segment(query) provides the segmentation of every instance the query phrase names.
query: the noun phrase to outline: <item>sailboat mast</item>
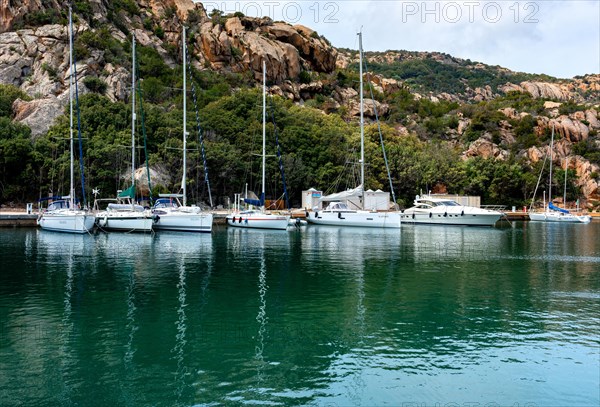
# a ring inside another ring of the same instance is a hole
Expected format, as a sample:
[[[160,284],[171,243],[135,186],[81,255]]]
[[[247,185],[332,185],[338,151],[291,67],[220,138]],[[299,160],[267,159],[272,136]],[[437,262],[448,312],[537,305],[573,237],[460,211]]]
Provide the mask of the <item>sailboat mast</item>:
[[[70,123],[69,127],[70,131],[70,187],[69,191],[70,203],[69,208],[74,209],[74,154],[73,147],[74,149],[73,136],[73,82],[74,78],[73,59],[73,38],[72,15],[72,10],[70,5],[69,8],[69,51],[70,49],[69,58],[70,65],[69,88],[70,118]]]
[[[131,138],[131,153],[132,157],[131,166],[131,180],[133,186],[135,183],[135,130],[136,112],[135,108],[136,90],[135,88],[136,84],[136,79],[135,72],[136,68],[135,53],[135,34],[133,34],[132,41],[132,54],[133,58],[132,63],[132,90],[131,94],[132,104],[132,117]]]
[[[551,136],[550,153],[550,160],[549,181],[549,186],[548,199],[549,205],[552,201],[552,192],[551,194],[552,188],[552,177],[553,157],[553,150],[554,130],[554,126],[553,124]]]
[[[565,157],[565,179],[564,186],[563,201],[563,205],[566,210],[567,200],[566,202],[567,183],[568,164],[568,157]]]
[[[187,113],[187,106],[186,101],[187,97],[186,80],[187,51],[186,48],[186,30],[184,25],[183,30],[183,36],[182,40],[183,46],[183,174],[182,179],[183,201],[183,206],[187,206],[186,179],[187,163],[186,165],[187,141],[186,119]]]
[[[263,116],[262,139],[262,175],[261,198],[261,202],[264,207],[265,201],[265,182],[266,184],[265,176],[266,154],[266,64],[264,60],[263,61],[263,98],[262,100],[263,104]]]
[[[364,210],[364,193],[365,189],[364,170],[364,122],[363,89],[363,61],[362,38],[362,32],[358,32],[359,40],[359,65],[360,87],[359,93],[360,97],[360,126],[361,148],[361,157],[360,161],[361,167],[361,183],[363,191],[362,208]]]

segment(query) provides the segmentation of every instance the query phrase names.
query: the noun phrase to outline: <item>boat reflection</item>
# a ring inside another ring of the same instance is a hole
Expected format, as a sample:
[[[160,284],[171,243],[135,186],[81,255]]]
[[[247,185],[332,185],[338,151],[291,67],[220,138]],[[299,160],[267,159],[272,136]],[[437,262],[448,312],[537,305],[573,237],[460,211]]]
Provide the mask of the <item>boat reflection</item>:
[[[91,256],[95,250],[95,236],[88,234],[71,234],[49,233],[44,233],[39,229],[36,230],[37,254],[43,254],[54,260],[63,259],[68,260],[69,258],[81,256]],[[58,261],[56,264],[59,265]]]
[[[416,261],[434,262],[442,266],[445,261],[470,261],[489,260],[502,255],[501,251],[510,231],[509,229],[487,228],[460,228],[434,225],[420,226],[403,227],[403,255],[409,259]]]

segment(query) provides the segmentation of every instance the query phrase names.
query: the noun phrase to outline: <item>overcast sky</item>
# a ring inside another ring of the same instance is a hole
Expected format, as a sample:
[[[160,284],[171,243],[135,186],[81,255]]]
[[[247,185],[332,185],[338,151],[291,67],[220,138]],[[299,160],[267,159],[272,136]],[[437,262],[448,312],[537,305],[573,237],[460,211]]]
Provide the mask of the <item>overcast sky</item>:
[[[227,13],[240,11],[249,16],[268,16],[274,19],[308,26],[327,38],[337,47],[358,48],[356,33],[362,25],[363,46],[366,51],[404,50],[445,52],[454,56],[493,65],[499,65],[518,72],[543,73],[562,78],[567,78],[588,73],[600,73],[600,0],[548,0],[526,1],[511,0],[481,1],[438,1],[430,0],[402,1],[398,0],[278,1],[224,1],[202,1],[208,11],[217,8]]]

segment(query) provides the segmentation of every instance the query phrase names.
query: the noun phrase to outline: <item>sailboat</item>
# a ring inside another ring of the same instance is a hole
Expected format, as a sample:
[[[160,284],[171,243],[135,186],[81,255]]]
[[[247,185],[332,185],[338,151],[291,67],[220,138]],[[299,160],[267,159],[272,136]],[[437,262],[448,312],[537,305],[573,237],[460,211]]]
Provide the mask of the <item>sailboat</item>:
[[[263,96],[262,100],[263,104],[262,150],[262,175],[261,194],[259,200],[251,199],[244,199],[245,203],[260,207],[260,210],[248,210],[235,212],[226,216],[227,225],[234,227],[266,229],[273,229],[286,230],[290,222],[290,215],[277,215],[265,212],[265,184],[266,180],[265,176],[266,156],[266,64],[263,59]]]
[[[96,211],[96,222],[101,229],[112,231],[143,232],[151,232],[155,216],[142,206],[134,203],[135,193],[135,125],[136,115],[135,110],[136,86],[135,35],[132,40],[132,94],[131,152],[131,186],[125,190],[119,193],[116,199],[97,199],[94,203],[94,208]],[[98,205],[101,201],[111,201],[105,210],[100,211]]]
[[[212,231],[213,217],[212,213],[202,211],[200,207],[193,205],[188,207],[187,202],[186,173],[187,171],[187,106],[186,69],[187,65],[186,32],[185,27],[183,27],[182,41],[183,45],[183,56],[184,60],[183,67],[183,172],[181,186],[182,190],[182,194],[159,194],[159,198],[154,205],[153,212],[157,217],[154,228],[158,230],[168,230],[190,232],[206,232],[210,233]]]
[[[320,202],[330,202],[326,209],[307,213],[307,221],[314,224],[338,226],[372,227],[379,228],[400,228],[401,224],[401,215],[398,211],[382,212],[364,210],[365,203],[364,178],[365,159],[364,158],[364,109],[363,86],[363,62],[362,33],[358,32],[359,44],[360,107],[361,165],[361,184],[354,189],[321,197]],[[362,198],[362,210],[357,210],[351,209],[344,201],[353,197]]]
[[[529,217],[531,221],[552,222],[577,223],[591,223],[591,215],[576,215],[565,209],[555,206],[552,202],[552,171],[553,151],[554,129],[554,125],[552,128],[550,148],[549,180],[548,205],[546,208],[544,197],[544,212],[530,212]],[[564,202],[566,203],[566,185],[567,179],[565,173],[565,198]],[[565,172],[567,171],[567,167],[565,165]]]
[[[73,33],[72,14],[71,7],[69,7],[69,59],[70,65],[69,88],[70,118],[70,184],[68,196],[57,197],[40,216],[37,222],[42,229],[60,232],[75,233],[85,233],[90,231],[94,228],[95,217],[86,210],[78,209],[76,205],[74,183],[74,162],[73,115],[73,111],[74,89],[76,85],[76,66],[73,55]],[[82,172],[82,189],[85,194],[85,188],[83,184],[83,170]]]

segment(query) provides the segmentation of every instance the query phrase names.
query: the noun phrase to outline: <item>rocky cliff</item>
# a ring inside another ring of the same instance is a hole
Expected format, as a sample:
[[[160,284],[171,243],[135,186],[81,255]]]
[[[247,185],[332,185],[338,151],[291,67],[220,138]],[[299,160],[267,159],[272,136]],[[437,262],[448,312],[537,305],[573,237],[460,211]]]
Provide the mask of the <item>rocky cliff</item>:
[[[261,78],[262,60],[266,61],[270,92],[300,104],[310,101],[325,113],[336,113],[351,121],[358,113],[358,94],[356,90],[358,54],[354,51],[334,48],[327,40],[308,27],[272,21],[268,18],[250,18],[240,14],[224,15],[216,11],[208,15],[201,4],[186,0],[133,0],[119,3],[106,0],[91,0],[77,3],[75,29],[77,38],[87,37],[84,52],[78,60],[79,89],[82,94],[93,90],[85,87],[85,78],[99,78],[106,86],[104,94],[113,101],[123,101],[129,97],[130,63],[100,40],[109,38],[123,50],[127,47],[133,33],[141,45],[155,49],[167,66],[173,68],[181,64],[181,25],[188,27],[191,61],[197,69],[241,74],[258,82]],[[560,159],[573,154],[575,144],[587,143],[598,149],[600,89],[600,75],[594,74],[567,80],[517,73],[440,53],[397,51],[365,54],[371,73],[365,74],[373,85],[374,99],[366,98],[366,116],[374,119],[375,113],[390,121],[399,138],[415,132],[422,138],[430,138],[431,118],[412,112],[398,119],[392,116],[398,109],[396,95],[409,89],[414,100],[427,100],[434,104],[453,103],[459,105],[490,102],[515,93],[527,94],[541,103],[536,112],[510,107],[499,109],[504,118],[496,121],[496,131],[485,131],[469,141],[467,135],[474,123],[472,118],[463,116],[462,108],[451,110],[442,118],[446,123],[455,122],[438,131],[452,148],[460,148],[464,158],[483,157],[498,160],[508,160],[520,139],[516,128],[528,115],[535,114],[535,126],[532,131],[538,145],[521,150],[515,154],[533,164],[543,157],[542,141],[552,126],[561,140],[555,146],[556,166]],[[14,85],[30,96],[32,101],[16,100],[13,105],[13,119],[30,127],[34,137],[45,134],[56,118],[63,114],[68,98],[69,59],[66,20],[67,0],[25,0],[18,2],[0,0],[0,83]],[[590,202],[600,201],[598,186],[598,164],[576,154],[569,165],[576,170],[582,190]],[[419,80],[424,72],[430,75],[425,82]],[[563,105],[575,106],[566,110]],[[406,75],[408,66],[412,76]]]
[[[118,24],[112,24],[108,34],[122,42],[128,41],[127,31],[134,34],[140,44],[156,49],[168,65],[174,67],[181,58],[181,25],[186,24],[193,39],[191,46],[192,62],[199,68],[252,74],[257,81],[261,80],[262,60],[267,61],[267,79],[278,86],[273,93],[284,93],[296,101],[315,93],[315,85],[295,85],[301,72],[332,72],[335,68],[337,51],[314,31],[304,26],[275,22],[268,18],[250,18],[242,16],[207,16],[201,4],[186,0],[173,0],[155,1],[139,0],[134,14],[119,10]],[[0,27],[0,83],[15,85],[34,98],[31,102],[18,101],[14,106],[16,120],[30,126],[34,135],[45,134],[55,117],[59,116],[68,99],[68,32],[65,24],[45,24],[38,27],[13,29],[22,26],[27,15],[45,15],[57,9],[64,9],[66,2],[33,0],[1,8],[3,18]],[[88,75],[98,77],[107,84],[106,95],[113,100],[124,100],[127,96],[129,71],[123,66],[118,66],[108,60],[106,50],[90,48],[89,55],[78,61],[78,75],[81,82]],[[88,21],[80,15],[76,24],[76,36],[86,32],[98,32],[98,25],[109,23],[106,16],[110,14],[108,1],[92,0],[88,14]],[[85,92],[85,85],[79,87]]]

